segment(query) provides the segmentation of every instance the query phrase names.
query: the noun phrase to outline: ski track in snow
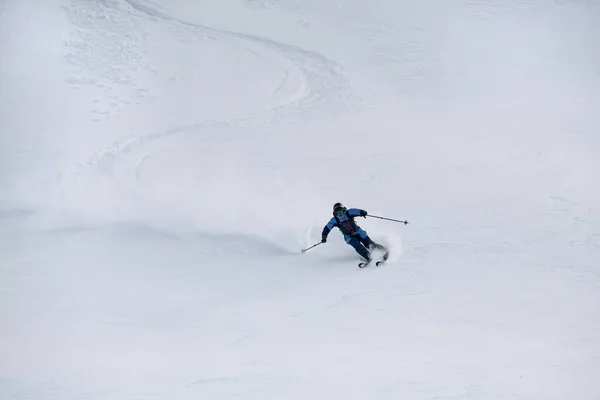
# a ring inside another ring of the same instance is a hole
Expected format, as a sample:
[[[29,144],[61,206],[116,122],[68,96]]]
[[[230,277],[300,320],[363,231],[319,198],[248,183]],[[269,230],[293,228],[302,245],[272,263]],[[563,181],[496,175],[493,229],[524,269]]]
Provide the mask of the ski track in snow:
[[[269,66],[275,66],[281,75],[272,88],[261,87],[268,96],[276,98],[276,103],[263,105],[258,101],[254,104],[257,109],[226,119],[208,119],[152,133],[144,132],[139,136],[122,139],[99,151],[46,185],[56,198],[58,209],[70,215],[82,215],[86,221],[88,214],[109,216],[107,220],[92,215],[91,225],[109,227],[119,222],[121,216],[113,217],[129,207],[119,197],[123,191],[127,197],[135,196],[136,186],[143,188],[146,182],[155,183],[153,173],[163,175],[161,163],[170,163],[170,159],[161,157],[167,149],[176,151],[169,154],[178,162],[177,149],[183,150],[190,147],[191,143],[219,143],[244,139],[270,137],[275,129],[285,131],[285,127],[304,121],[352,111],[358,103],[340,65],[317,52],[259,36],[218,29],[170,16],[150,6],[150,2],[131,0],[117,0],[86,4],[75,3],[66,9],[71,21],[88,40],[83,40],[83,45],[76,43],[73,47],[76,51],[68,56],[72,64],[79,66],[84,73],[89,69],[115,85],[132,87],[142,97],[146,89],[137,87],[137,81],[128,75],[127,62],[131,58],[136,70],[141,66],[151,71],[159,71],[152,63],[145,65],[143,48],[135,42],[139,37],[131,37],[128,30],[136,31],[145,42],[152,38],[149,29],[179,32],[185,32],[185,40],[195,43],[193,37],[236,51],[249,53]],[[258,236],[239,232],[239,236],[198,237],[216,249],[225,246],[241,254],[254,253],[276,255],[299,251],[276,243],[271,235]],[[104,41],[103,29],[105,21],[114,21],[125,26],[123,39],[116,38],[118,46],[111,46],[111,36],[100,46],[90,46],[97,34]],[[100,204],[90,213],[89,204],[95,204],[95,199],[89,199],[89,188],[102,185],[109,190],[112,204]],[[177,222],[151,215],[148,229],[161,229],[162,224],[177,225]],[[71,84],[89,84],[101,87],[106,84],[92,78],[72,79]],[[278,239],[289,239],[296,244],[289,226],[287,232],[275,234]],[[209,232],[215,227],[205,226],[192,228],[193,232]],[[71,223],[77,230],[91,221],[81,222],[78,217]],[[117,60],[115,66],[104,59],[102,51],[109,52],[107,60]],[[126,211],[123,217],[136,219],[137,214]],[[174,216],[184,221],[185,211]],[[191,205],[187,210],[192,213],[196,205]],[[102,70],[95,69],[99,65],[106,65]],[[223,241],[224,245],[215,245],[219,241]],[[145,167],[150,163],[154,169]]]
[[[280,121],[291,120],[295,117],[311,115],[318,116],[322,109],[326,108],[326,113],[345,112],[352,109],[355,103],[349,83],[341,72],[341,66],[330,60],[319,53],[254,35],[215,29],[204,25],[182,20],[168,15],[147,5],[143,2],[131,0],[123,0],[122,4],[111,2],[103,2],[103,7],[116,7],[124,13],[138,14],[150,19],[191,29],[198,35],[226,43],[233,44],[244,50],[260,56],[258,52],[285,58],[293,64],[304,80],[303,87],[298,88],[295,95],[274,107],[232,119],[200,121],[196,124],[178,127],[162,132],[150,133],[137,137],[121,140],[95,154],[69,174],[61,176],[63,183],[68,177],[78,179],[87,171],[109,167],[122,155],[131,153],[152,142],[182,134],[205,135],[211,140],[217,131],[222,136],[241,127],[247,127],[254,124],[267,125]],[[270,94],[277,94],[286,85],[291,72],[283,69],[284,76],[280,83]],[[150,154],[143,154],[135,166],[133,174],[140,177],[140,170]],[[253,50],[250,46],[258,46],[258,50]],[[119,5],[130,6],[128,10]]]

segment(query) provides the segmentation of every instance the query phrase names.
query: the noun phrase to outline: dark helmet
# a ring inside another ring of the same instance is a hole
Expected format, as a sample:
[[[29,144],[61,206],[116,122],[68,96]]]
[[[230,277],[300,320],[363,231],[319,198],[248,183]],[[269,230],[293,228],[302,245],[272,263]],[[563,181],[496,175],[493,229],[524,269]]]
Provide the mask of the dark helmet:
[[[347,209],[345,208],[343,204],[338,202],[339,203],[335,203],[333,207],[333,214],[336,215],[340,216],[344,214],[344,213]]]

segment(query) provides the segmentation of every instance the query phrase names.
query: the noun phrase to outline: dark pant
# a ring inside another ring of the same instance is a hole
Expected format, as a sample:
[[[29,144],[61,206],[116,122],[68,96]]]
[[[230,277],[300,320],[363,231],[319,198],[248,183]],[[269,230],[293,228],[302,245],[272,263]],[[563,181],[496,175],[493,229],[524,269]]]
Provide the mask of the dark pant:
[[[370,253],[369,248],[375,247],[378,248],[384,248],[380,245],[371,240],[367,234],[363,239],[360,235],[356,235],[351,238],[347,243],[352,246],[365,260],[370,260]]]

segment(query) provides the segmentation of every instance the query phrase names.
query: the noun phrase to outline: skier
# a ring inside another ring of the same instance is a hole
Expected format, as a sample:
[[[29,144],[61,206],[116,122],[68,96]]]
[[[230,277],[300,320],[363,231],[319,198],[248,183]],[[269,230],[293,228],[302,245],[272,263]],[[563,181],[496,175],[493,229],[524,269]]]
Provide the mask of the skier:
[[[387,257],[387,251],[385,247],[371,240],[366,231],[359,227],[353,219],[358,216],[366,217],[368,215],[367,211],[361,209],[353,208],[348,209],[340,203],[335,203],[333,207],[333,217],[323,229],[321,243],[326,243],[329,232],[336,226],[344,236],[345,241],[355,249],[359,255],[369,262],[371,261],[370,253],[375,248],[384,251]]]

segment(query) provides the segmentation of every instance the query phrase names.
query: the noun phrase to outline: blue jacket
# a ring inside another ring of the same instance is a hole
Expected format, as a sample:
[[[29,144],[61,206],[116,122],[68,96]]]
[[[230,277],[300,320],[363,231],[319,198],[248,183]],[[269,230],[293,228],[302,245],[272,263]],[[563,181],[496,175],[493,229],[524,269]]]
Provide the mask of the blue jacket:
[[[363,230],[358,226],[354,220],[354,218],[362,214],[366,216],[367,212],[363,210],[355,208],[350,208],[340,217],[334,216],[327,224],[324,228],[322,232],[322,237],[326,238],[331,230],[336,226],[341,232],[345,238],[358,234],[362,236]]]

